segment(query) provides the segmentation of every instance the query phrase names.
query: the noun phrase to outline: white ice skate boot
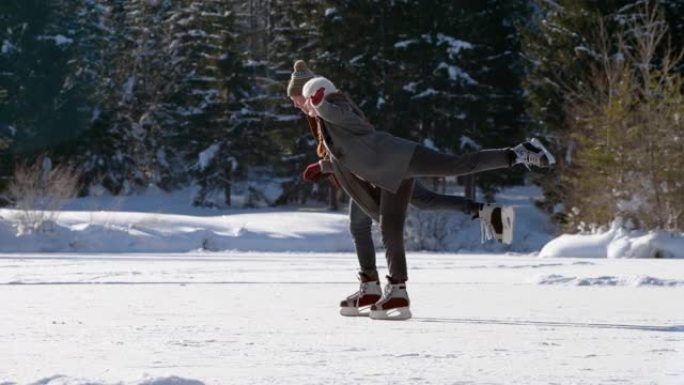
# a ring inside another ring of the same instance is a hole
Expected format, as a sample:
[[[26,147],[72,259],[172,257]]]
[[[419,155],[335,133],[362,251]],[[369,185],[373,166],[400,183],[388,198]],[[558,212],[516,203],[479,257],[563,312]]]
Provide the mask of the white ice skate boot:
[[[406,289],[406,283],[393,283],[391,278],[388,276],[388,283],[386,284],[382,298],[371,307],[370,314],[370,318],[377,320],[405,320],[411,318],[410,301]]]
[[[482,242],[490,239],[494,239],[505,244],[511,244],[513,239],[513,235],[515,219],[515,212],[513,207],[493,204],[485,204],[478,214],[481,222],[481,238]]]
[[[371,306],[381,298],[382,292],[379,281],[377,277],[370,277],[363,273],[359,273],[360,286],[358,291],[341,301],[340,306],[340,314],[344,316],[368,316]]]
[[[551,153],[543,145],[538,139],[532,137],[532,139],[522,143],[512,148],[512,151],[516,154],[516,158],[513,164],[524,164],[528,169],[532,166],[541,167],[550,167],[556,163],[555,159]]]

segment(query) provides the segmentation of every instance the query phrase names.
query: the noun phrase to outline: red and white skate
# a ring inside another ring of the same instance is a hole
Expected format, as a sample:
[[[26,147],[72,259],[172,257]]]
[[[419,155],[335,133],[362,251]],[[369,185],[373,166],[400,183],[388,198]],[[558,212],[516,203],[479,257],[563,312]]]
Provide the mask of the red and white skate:
[[[410,303],[406,288],[406,284],[404,282],[398,283],[393,283],[390,277],[388,277],[388,282],[384,290],[382,298],[371,307],[370,314],[370,318],[377,320],[405,320],[411,318]]]
[[[340,306],[340,314],[344,316],[369,316],[370,307],[382,297],[382,292],[379,280],[375,277],[370,277],[363,273],[359,273],[360,286],[358,291],[341,301]]]

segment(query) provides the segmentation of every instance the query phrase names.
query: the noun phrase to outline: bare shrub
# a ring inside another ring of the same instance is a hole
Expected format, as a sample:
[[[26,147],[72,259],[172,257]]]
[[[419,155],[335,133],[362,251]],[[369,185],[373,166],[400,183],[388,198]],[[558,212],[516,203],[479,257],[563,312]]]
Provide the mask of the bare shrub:
[[[70,164],[61,164],[53,167],[49,158],[41,156],[33,163],[24,163],[17,166],[15,170],[14,178],[9,187],[9,192],[15,203],[15,207],[19,212],[16,217],[20,233],[50,230],[50,226],[56,221],[61,209],[67,200],[76,196],[80,188],[81,172]]]

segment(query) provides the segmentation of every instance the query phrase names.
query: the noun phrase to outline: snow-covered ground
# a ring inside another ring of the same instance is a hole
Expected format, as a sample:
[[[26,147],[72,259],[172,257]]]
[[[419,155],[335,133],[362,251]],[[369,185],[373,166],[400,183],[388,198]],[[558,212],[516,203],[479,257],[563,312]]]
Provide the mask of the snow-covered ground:
[[[0,208],[0,252],[107,252],[111,253],[148,252],[187,252],[199,250],[218,251],[234,250],[243,251],[312,251],[327,252],[354,251],[349,234],[346,206],[339,212],[329,212],[322,208],[265,208],[254,210],[236,209],[218,210],[195,208],[190,205],[192,191],[187,190],[169,194],[153,189],[143,194],[124,197],[107,196],[79,199],[69,203],[58,215],[47,213],[31,213],[33,217],[50,219],[43,232],[25,233],[17,226],[25,212]],[[407,233],[407,247],[411,250],[469,251],[502,252],[507,251],[526,252],[539,251],[552,237],[552,228],[547,217],[532,205],[531,198],[542,196],[539,188],[519,187],[504,191],[498,198],[500,202],[514,206],[517,212],[516,241],[513,245],[504,247],[493,242],[481,244],[479,222],[460,212],[448,211],[440,212],[412,209],[408,222],[410,229]]]
[[[356,290],[356,263],[345,214],[308,209],[210,210],[189,207],[189,194],[154,191],[127,198],[102,197],[75,200],[40,232],[19,234],[17,210],[0,210],[0,385],[58,385],[369,384],[633,384],[684,385],[684,267],[680,258],[684,250],[681,234],[641,233],[614,227],[602,234],[564,236],[554,239],[549,221],[531,203],[540,191],[525,187],[505,191],[497,198],[516,207],[517,223],[514,246],[479,243],[479,225],[464,215],[413,213],[408,243],[412,248],[440,246],[450,253],[409,252],[410,280],[408,284],[414,318],[406,322],[373,321],[367,318],[345,318],[338,315],[339,300]],[[663,259],[624,259],[638,256],[667,257]],[[383,250],[378,250],[378,262],[383,262]]]
[[[50,219],[39,232],[22,232],[21,219],[25,212],[0,208],[0,252],[155,253],[206,251],[302,251],[335,252],[354,251],[348,232],[348,219],[345,206],[340,212],[329,212],[322,208],[294,208],[230,209],[218,210],[195,208],[190,205],[192,191],[186,190],[170,194],[152,188],[143,194],[126,197],[101,196],[74,200],[58,213],[30,213],[33,217]],[[513,206],[517,215],[513,245],[507,246],[493,242],[481,243],[479,222],[462,213],[453,211],[422,211],[412,207],[407,221],[406,244],[408,250],[424,250],[454,252],[500,253],[506,252],[537,253],[543,257],[642,258],[684,258],[684,235],[667,232],[647,232],[624,229],[617,220],[607,231],[594,234],[564,235],[554,239],[554,229],[547,216],[534,206],[534,200],[542,197],[542,191],[535,187],[514,187],[497,194],[497,202]],[[376,244],[381,245],[376,225]]]
[[[521,384],[646,384],[679,385],[684,383],[684,273],[679,260],[587,259],[543,259],[523,256],[411,253],[409,291],[415,318],[405,322],[375,321],[365,318],[345,318],[338,315],[337,302],[355,289],[355,257],[348,253],[287,253],[216,253],[103,255],[41,254],[0,256],[0,384],[58,385],[135,384],[157,385],[240,384]]]

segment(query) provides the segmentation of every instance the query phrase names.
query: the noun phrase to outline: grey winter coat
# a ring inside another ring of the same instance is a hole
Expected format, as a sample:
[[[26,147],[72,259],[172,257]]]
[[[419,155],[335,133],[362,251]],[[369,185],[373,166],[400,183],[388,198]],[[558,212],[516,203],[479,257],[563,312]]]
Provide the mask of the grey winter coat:
[[[365,181],[360,179],[333,158],[320,161],[323,173],[334,173],[335,179],[350,198],[371,218],[377,222],[380,222],[380,189]]]
[[[343,93],[337,92],[326,96],[316,110],[324,124],[321,125],[323,129],[324,142],[330,153],[333,163],[360,178],[390,192],[395,193],[406,176],[407,170],[417,144],[418,143],[396,137],[384,132],[375,130],[355,104]]]

